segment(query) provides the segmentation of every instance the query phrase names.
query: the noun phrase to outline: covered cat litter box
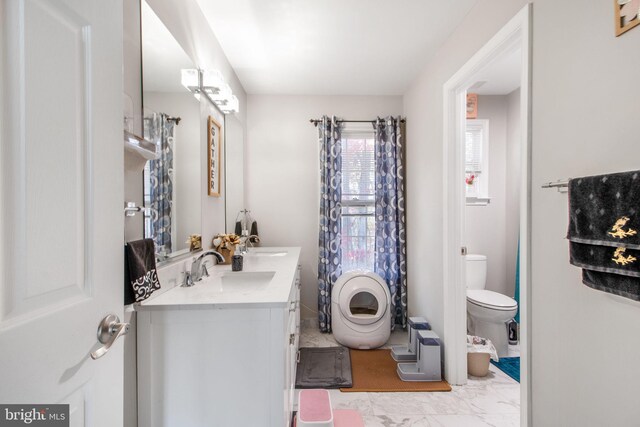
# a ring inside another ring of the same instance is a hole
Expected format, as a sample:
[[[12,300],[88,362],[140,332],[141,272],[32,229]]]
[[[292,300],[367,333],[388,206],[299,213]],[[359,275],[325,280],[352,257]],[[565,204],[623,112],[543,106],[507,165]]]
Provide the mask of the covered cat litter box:
[[[496,349],[490,340],[481,337],[468,335],[467,338],[467,352],[468,374],[477,377],[483,377],[487,375],[489,370],[490,360],[491,358],[497,362],[499,360]]]

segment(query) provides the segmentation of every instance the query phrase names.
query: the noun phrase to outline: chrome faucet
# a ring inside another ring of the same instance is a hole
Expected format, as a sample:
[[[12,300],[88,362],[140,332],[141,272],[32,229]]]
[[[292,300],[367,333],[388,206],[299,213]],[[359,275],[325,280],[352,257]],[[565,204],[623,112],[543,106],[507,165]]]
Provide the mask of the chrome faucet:
[[[218,252],[214,250],[208,250],[199,255],[193,262],[191,268],[191,278],[194,283],[200,281],[204,275],[208,276],[208,272],[205,265],[202,265],[203,258],[208,255],[213,255],[216,259],[217,263],[221,263],[225,262],[224,256]]]
[[[248,246],[252,247],[253,248],[254,247],[254,243],[259,243],[260,239],[258,235],[253,235],[243,234],[240,238],[240,242],[237,249],[239,253],[243,255],[247,253],[248,251]]]

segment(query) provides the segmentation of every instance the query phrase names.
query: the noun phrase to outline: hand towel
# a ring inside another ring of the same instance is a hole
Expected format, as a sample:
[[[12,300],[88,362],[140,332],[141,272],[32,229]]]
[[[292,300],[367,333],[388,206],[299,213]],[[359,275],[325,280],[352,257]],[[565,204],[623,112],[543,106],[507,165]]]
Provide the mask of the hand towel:
[[[593,245],[571,242],[570,247],[570,260],[571,264],[589,270],[635,277],[640,277],[640,262],[636,261],[640,258],[640,251],[621,247],[614,247],[597,245]]]
[[[638,233],[640,227],[640,171],[627,172],[574,179],[569,181],[569,225],[567,237],[570,242],[570,263],[583,269],[582,275],[584,284],[592,288],[640,301],[640,237]]]
[[[125,304],[134,302],[130,300],[132,299],[136,302],[142,301],[150,297],[153,292],[161,288],[157,275],[155,257],[155,247],[152,239],[144,239],[127,243],[126,248],[126,261],[127,267],[129,292],[125,291],[125,300],[129,293],[129,302],[125,301]],[[131,298],[131,290],[133,294],[133,298]]]
[[[567,238],[572,242],[636,249],[640,249],[640,214],[640,171],[627,172],[573,179],[569,181],[569,202],[570,218]]]
[[[253,221],[250,230],[250,236],[258,236],[258,229],[257,222],[255,221]],[[260,241],[259,237],[251,237],[250,239],[251,243],[259,243]]]
[[[601,272],[592,270],[583,269],[582,274],[583,284],[597,290],[602,291],[620,296],[637,301],[640,301],[640,278]]]

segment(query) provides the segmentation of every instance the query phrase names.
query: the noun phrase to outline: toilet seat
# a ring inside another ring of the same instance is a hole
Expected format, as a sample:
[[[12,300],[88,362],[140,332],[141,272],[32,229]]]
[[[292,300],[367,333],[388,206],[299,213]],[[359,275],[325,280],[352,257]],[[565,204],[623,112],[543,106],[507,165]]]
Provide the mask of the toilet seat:
[[[517,309],[517,303],[514,299],[500,293],[488,290],[467,290],[467,301],[472,304],[493,310],[506,311]]]

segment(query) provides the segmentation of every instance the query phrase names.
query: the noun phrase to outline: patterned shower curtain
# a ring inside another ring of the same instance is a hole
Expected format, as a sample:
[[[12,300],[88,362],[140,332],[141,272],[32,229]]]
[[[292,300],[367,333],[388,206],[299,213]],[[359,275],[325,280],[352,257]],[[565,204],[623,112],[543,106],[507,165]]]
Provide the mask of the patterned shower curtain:
[[[396,324],[405,328],[407,319],[406,243],[405,201],[404,190],[404,141],[402,133],[400,117],[394,118],[390,116],[384,119],[377,119],[375,126],[376,185],[375,208],[375,272],[385,279],[390,289],[392,314],[395,320],[392,324],[392,330]]]
[[[153,237],[157,254],[167,254],[172,252],[172,220],[173,170],[174,132],[175,122],[167,120],[168,115],[155,113],[145,119],[145,138],[156,144],[160,149],[160,158],[149,161],[149,179],[150,187],[146,196],[150,200],[145,204],[151,208],[151,218],[149,222],[149,235]]]
[[[318,287],[318,306],[319,324],[321,332],[331,332],[331,294],[332,286],[341,274],[341,190],[342,182],[341,167],[342,159],[341,155],[340,126],[336,121],[335,117],[329,118],[323,115],[322,122],[318,124],[320,148],[320,172],[321,176],[319,240]]]

